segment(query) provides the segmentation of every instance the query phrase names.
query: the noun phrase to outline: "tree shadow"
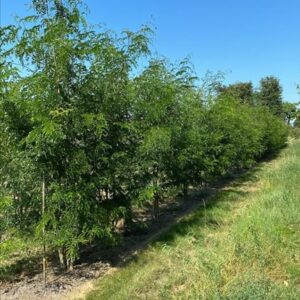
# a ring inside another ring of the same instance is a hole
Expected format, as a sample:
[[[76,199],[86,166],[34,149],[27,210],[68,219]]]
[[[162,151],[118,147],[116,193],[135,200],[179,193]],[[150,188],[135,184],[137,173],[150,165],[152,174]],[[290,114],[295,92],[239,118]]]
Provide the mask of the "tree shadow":
[[[38,256],[30,256],[32,257],[19,259],[13,263],[9,265],[1,266],[0,269],[0,282],[9,281],[18,281],[25,277],[30,276],[28,277],[33,277],[41,272],[41,258]]]

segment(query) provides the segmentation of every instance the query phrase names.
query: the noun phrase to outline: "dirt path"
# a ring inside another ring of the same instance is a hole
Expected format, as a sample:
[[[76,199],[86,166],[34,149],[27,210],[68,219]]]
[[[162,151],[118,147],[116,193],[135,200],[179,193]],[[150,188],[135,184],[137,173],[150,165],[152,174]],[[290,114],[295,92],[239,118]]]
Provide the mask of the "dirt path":
[[[132,234],[124,237],[124,241],[121,246],[107,250],[99,249],[95,246],[87,249],[82,253],[80,261],[75,266],[73,272],[58,273],[56,265],[49,266],[48,283],[45,288],[42,282],[42,273],[22,275],[13,282],[0,283],[0,300],[29,300],[44,299],[48,300],[67,299],[78,299],[83,298],[86,293],[92,289],[94,284],[97,279],[116,270],[120,267],[162,234],[168,230],[183,217],[199,207],[204,205],[210,201],[215,194],[239,176],[245,172],[239,172],[230,179],[220,181],[215,185],[202,191],[191,190],[186,200],[170,200],[161,204],[159,220],[155,222],[151,222],[151,211],[144,211],[142,217],[149,223],[149,229],[146,233]]]

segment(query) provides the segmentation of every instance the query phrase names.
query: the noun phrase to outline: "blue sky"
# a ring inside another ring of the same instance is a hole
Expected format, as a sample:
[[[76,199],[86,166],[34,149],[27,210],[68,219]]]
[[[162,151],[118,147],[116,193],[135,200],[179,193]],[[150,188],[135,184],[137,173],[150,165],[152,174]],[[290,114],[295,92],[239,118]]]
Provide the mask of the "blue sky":
[[[172,61],[177,61],[189,55],[199,77],[203,76],[207,70],[226,72],[226,82],[246,81],[251,80],[256,86],[260,78],[269,75],[274,75],[279,78],[284,90],[284,99],[293,102],[300,100],[296,87],[300,82],[300,40],[299,36],[300,24],[300,0],[142,0],[85,0],[90,10],[88,20],[94,24],[102,23],[108,28],[118,32],[124,29],[137,30],[141,25],[150,23],[154,24],[156,33],[152,47],[153,51],[165,56]],[[1,24],[3,25],[13,22],[13,15],[24,15],[28,12],[25,4],[29,0],[1,0]]]

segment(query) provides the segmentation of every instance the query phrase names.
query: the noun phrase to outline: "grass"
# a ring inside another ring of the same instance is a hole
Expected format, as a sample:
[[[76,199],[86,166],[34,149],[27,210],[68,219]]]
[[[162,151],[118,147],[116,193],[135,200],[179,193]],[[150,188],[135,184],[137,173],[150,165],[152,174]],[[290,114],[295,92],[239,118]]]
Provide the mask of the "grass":
[[[273,161],[262,163],[254,170],[240,178],[221,192],[207,205],[206,209],[200,209],[188,216],[123,267],[99,280],[92,291],[85,298],[89,300],[102,299],[232,299],[300,299],[300,175],[300,141],[294,141]]]

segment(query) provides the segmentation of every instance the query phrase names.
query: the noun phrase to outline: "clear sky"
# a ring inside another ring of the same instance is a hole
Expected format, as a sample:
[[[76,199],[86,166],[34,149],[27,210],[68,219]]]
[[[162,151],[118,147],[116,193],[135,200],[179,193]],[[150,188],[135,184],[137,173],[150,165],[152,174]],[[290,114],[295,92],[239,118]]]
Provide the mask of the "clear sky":
[[[153,51],[165,56],[172,61],[177,61],[189,55],[198,75],[203,76],[207,70],[226,72],[227,83],[251,80],[256,86],[260,78],[269,75],[277,76],[280,80],[284,90],[284,99],[293,102],[300,100],[300,96],[297,91],[296,86],[300,81],[300,0],[85,0],[91,12],[87,18],[92,24],[102,23],[108,28],[118,32],[124,29],[136,30],[143,24],[151,23],[155,25],[156,34],[152,47]],[[13,15],[24,15],[28,12],[25,4],[30,0],[1,0],[1,24],[3,25],[13,22]]]

